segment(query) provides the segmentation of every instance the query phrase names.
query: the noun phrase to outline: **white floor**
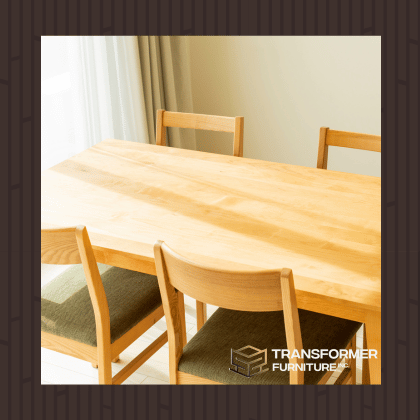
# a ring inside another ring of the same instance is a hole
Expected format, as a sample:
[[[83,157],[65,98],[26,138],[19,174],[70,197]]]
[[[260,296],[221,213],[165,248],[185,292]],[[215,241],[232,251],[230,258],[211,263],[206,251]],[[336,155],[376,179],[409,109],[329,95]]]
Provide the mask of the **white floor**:
[[[46,349],[41,348],[41,384],[98,384],[98,370],[92,367],[90,363]],[[169,384],[169,361],[168,344],[166,344],[123,383],[125,384]],[[121,354],[119,362],[113,364],[113,376],[167,329],[164,317]],[[196,333],[196,321],[195,300],[185,296],[187,341]],[[42,281],[43,285],[50,281],[61,270],[55,266],[48,266],[42,265]],[[361,360],[357,360],[357,383],[361,385]],[[357,347],[361,349],[363,342],[363,334],[362,329],[357,334]],[[208,305],[208,317],[215,312],[216,307]],[[328,383],[333,383],[341,371],[336,371]]]

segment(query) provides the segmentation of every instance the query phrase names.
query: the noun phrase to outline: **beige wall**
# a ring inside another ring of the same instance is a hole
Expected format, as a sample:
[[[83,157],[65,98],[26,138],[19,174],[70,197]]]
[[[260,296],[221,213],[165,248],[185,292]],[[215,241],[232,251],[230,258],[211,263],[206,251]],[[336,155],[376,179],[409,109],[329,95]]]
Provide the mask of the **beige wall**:
[[[380,76],[381,68],[380,37],[189,37],[194,112],[201,113],[232,116],[241,115],[245,117],[244,157],[316,167],[319,127],[324,126],[341,130],[380,134],[381,110]],[[338,148],[330,148],[328,169],[380,176],[380,153]],[[232,136],[227,134],[197,131],[197,148],[204,151],[231,154]]]

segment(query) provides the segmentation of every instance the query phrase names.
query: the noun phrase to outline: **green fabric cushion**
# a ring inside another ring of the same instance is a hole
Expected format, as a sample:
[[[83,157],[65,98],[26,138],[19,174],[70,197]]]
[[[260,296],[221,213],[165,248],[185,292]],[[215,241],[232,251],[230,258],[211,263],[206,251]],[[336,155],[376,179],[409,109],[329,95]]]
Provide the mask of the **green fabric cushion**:
[[[287,349],[283,311],[271,312],[246,312],[229,310],[220,308],[213,314],[199,331],[186,345],[178,367],[179,371],[187,373],[221,383],[240,385],[244,384],[261,385],[289,384],[289,371],[272,370],[272,363],[289,363],[288,359],[275,358],[275,353],[270,349]],[[299,310],[299,315],[304,349],[345,349],[361,325],[360,323],[303,310]],[[236,350],[249,345],[262,350],[267,349],[268,371],[248,378],[230,371],[231,363],[231,349]],[[316,384],[326,372],[317,372],[313,371],[304,371],[304,378],[305,384]],[[335,363],[328,357],[315,360],[305,360],[305,363]]]
[[[82,265],[74,265],[45,286],[41,291],[41,330],[49,333],[67,338],[93,346],[97,346],[95,318],[93,308],[88,290]],[[98,264],[99,269],[106,294],[110,313],[111,333],[111,342],[115,341],[122,336],[161,305],[161,297],[156,276],[109,266],[102,264]]]

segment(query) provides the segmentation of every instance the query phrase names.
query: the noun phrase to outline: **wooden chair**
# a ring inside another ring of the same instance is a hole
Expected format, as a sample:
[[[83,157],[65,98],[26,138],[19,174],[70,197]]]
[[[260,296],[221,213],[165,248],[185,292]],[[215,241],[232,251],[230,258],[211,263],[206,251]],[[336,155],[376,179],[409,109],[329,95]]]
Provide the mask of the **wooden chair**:
[[[91,362],[93,366],[99,368],[99,384],[121,384],[149,358],[167,342],[167,335],[166,331],[117,374],[113,378],[111,361],[116,362],[119,358],[119,354],[159,320],[164,314],[158,285],[156,277],[119,268],[102,265],[98,268],[87,231],[83,225],[71,228],[41,230],[41,262],[45,264],[77,265],[66,271],[44,287],[41,292],[41,346],[56,351]]]
[[[331,130],[327,127],[321,127],[319,137],[319,145],[317,163],[317,168],[322,169],[327,169],[328,153],[328,146],[337,146],[372,151],[381,152],[381,136],[343,131]],[[367,384],[369,380],[369,368],[368,359],[363,359],[363,383]],[[366,348],[366,344],[365,329],[364,330],[364,348]]]
[[[327,127],[320,127],[319,144],[317,164],[317,168],[322,169],[327,169],[328,153],[328,146],[335,146],[381,152],[381,136],[334,130],[331,130]]]
[[[166,127],[188,128],[214,131],[229,132],[234,134],[233,152],[233,156],[243,157],[243,143],[244,117],[230,117],[207,115],[166,111],[161,109],[157,111],[156,145],[166,145]]]
[[[157,112],[156,145],[166,145],[166,127],[173,127],[199,129],[234,133],[233,152],[233,156],[239,157],[243,157],[243,145],[244,117],[239,116],[235,117],[230,117],[207,115],[166,111],[160,108]],[[196,306],[197,312],[197,329],[199,330],[207,319],[207,313],[206,306],[198,301]]]
[[[262,373],[248,377],[229,363],[234,351],[258,351],[265,354],[269,368],[274,361],[301,365],[303,359],[293,358],[273,359],[274,355],[271,349],[305,350],[310,349],[355,349],[355,335],[361,324],[356,322],[298,309],[297,305],[292,271],[288,269],[265,271],[223,271],[202,266],[188,260],[176,253],[160,240],[154,246],[156,268],[168,330],[171,384],[325,384],[334,371],[321,372],[296,370],[288,372],[275,371],[258,366]],[[185,322],[179,308],[183,306],[178,300],[183,298],[183,293],[200,301],[220,307],[186,345]],[[356,363],[351,359],[349,368],[345,368],[335,384],[355,383]],[[175,289],[182,292],[179,296]]]

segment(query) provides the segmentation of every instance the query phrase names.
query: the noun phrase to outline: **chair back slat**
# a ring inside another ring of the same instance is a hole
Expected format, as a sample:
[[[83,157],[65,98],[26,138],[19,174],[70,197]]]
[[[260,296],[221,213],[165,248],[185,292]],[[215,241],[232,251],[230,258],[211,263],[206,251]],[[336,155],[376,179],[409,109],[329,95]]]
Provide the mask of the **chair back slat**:
[[[160,109],[161,110],[157,110],[156,121],[156,145],[166,145],[166,127],[183,128],[187,128],[205,130],[234,133],[233,151],[233,155],[239,157],[243,157],[243,143],[244,121],[244,117],[239,116],[235,117],[230,117],[209,115],[177,112],[173,112]]]
[[[78,264],[82,263],[76,236],[76,227],[71,228],[55,229],[41,229],[41,262],[45,264],[52,264],[63,265]]]
[[[381,136],[351,132],[334,130],[331,130],[327,127],[321,127],[319,135],[319,144],[317,162],[317,168],[322,169],[327,169],[328,159],[328,146],[334,146],[351,148],[370,151],[381,152]]]
[[[165,268],[170,284],[175,288],[185,294],[199,301],[225,308],[235,310],[261,312],[283,310],[280,278],[281,274],[280,270],[274,271],[257,271],[253,272],[229,271],[214,269],[202,266],[189,261],[173,251],[164,243],[161,248]]]
[[[351,132],[332,130],[328,130],[327,134],[326,143],[327,145],[343,147],[365,150],[372,151],[381,152],[381,136],[365,134]]]
[[[163,125],[166,127],[173,127],[197,129],[228,132],[233,133],[235,130],[235,118],[231,117],[207,115],[187,113],[165,111],[163,115]]]

